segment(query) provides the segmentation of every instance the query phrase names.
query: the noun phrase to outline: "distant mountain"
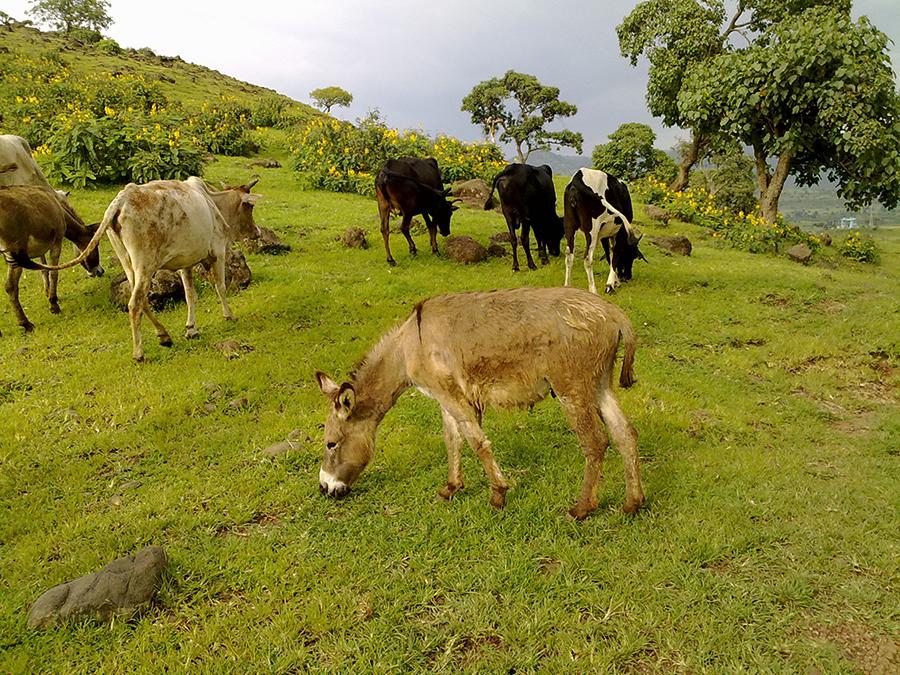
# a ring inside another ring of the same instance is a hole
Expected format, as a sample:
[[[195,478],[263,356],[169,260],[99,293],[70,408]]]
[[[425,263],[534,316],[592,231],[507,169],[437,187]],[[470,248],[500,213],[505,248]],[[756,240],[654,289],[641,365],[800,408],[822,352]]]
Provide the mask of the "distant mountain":
[[[552,152],[547,152],[535,151],[530,154],[527,163],[531,165],[537,166],[545,164],[549,165],[555,174],[570,176],[576,171],[581,168],[592,166],[592,161],[590,157],[574,155],[563,155]]]

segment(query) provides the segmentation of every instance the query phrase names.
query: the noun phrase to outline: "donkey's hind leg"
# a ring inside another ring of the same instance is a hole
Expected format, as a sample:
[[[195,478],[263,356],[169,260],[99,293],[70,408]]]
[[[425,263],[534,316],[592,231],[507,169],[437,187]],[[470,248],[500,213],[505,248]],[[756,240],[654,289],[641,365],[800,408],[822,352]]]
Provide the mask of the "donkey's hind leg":
[[[476,453],[481,461],[485,472],[490,483],[492,492],[490,503],[493,507],[499,509],[504,507],[506,503],[506,493],[509,487],[502,473],[493,456],[491,443],[487,438],[477,419],[467,419],[465,420],[458,420],[460,428],[467,441]]]
[[[637,445],[637,433],[633,426],[623,413],[615,396],[610,388],[606,387],[598,395],[601,416],[617,449],[622,457],[625,471],[626,495],[623,511],[627,513],[635,513],[645,501],[640,474],[640,463]]]
[[[599,422],[600,410],[592,395],[560,395],[559,399],[563,407],[569,422],[577,436],[585,459],[584,473],[580,499],[569,511],[570,515],[579,520],[584,519],[598,507],[597,490],[602,477],[602,464],[608,444],[608,439]]]

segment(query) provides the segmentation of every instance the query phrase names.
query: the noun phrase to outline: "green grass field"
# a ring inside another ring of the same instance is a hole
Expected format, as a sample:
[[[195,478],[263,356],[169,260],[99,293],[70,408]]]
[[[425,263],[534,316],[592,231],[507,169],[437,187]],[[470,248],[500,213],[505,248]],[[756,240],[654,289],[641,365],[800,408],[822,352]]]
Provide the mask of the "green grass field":
[[[339,378],[421,298],[452,290],[562,285],[563,259],[533,272],[512,273],[510,257],[465,267],[431,254],[421,233],[418,259],[411,259],[399,233],[391,237],[397,268],[385,265],[373,199],[300,190],[287,168],[262,171],[256,223],[272,228],[294,247],[286,256],[248,255],[254,283],[230,299],[238,321],[226,324],[209,284],[201,286],[197,341],[180,339],[186,313],[183,304],[159,313],[175,339],[173,349],[159,347],[145,319],[146,363],[132,364],[128,318],[109,302],[109,278],[90,279],[78,268],[60,274],[61,315],[50,315],[35,272],[23,279],[23,303],[37,330],[23,336],[4,300],[0,320],[0,672],[502,672],[895,672],[897,667],[900,406],[897,397],[900,336],[900,230],[880,229],[881,265],[857,265],[826,254],[810,267],[719,247],[693,226],[674,223],[667,229],[693,239],[692,258],[667,257],[649,244],[633,280],[614,296],[638,329],[637,386],[618,395],[638,432],[648,504],[635,518],[619,512],[624,492],[621,458],[608,452],[599,510],[583,523],[565,514],[579,492],[583,457],[557,403],[549,398],[530,413],[488,413],[484,425],[512,488],[503,512],[488,506],[489,489],[474,452],[464,454],[465,489],[448,504],[435,499],[447,476],[439,409],[422,395],[407,392],[381,425],[376,458],[344,501],[321,497],[317,486],[326,404],[312,376],[320,368]],[[154,606],[138,620],[110,625],[71,625],[40,633],[26,629],[27,606],[44,590],[153,543],[166,547],[170,572]],[[454,217],[453,231],[485,241],[506,227],[500,214],[462,208]],[[86,221],[97,221],[116,189],[97,189],[71,195]],[[208,179],[236,182],[248,179],[247,159],[221,159],[209,167]],[[297,428],[307,437],[302,448],[272,460],[261,452]],[[350,225],[368,230],[369,250],[346,250],[335,238]],[[227,358],[214,345],[229,338],[247,347],[237,358]],[[228,403],[242,396],[249,405],[234,410]],[[262,153],[286,159],[276,144]],[[587,286],[578,263],[575,284]],[[114,260],[104,241],[104,265]]]

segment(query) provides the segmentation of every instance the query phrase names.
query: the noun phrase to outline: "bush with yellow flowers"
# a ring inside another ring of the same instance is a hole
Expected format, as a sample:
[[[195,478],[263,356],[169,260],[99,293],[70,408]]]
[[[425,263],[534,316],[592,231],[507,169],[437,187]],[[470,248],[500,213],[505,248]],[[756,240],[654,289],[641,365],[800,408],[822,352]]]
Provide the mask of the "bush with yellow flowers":
[[[776,223],[770,223],[756,213],[735,212],[717,201],[715,197],[703,188],[691,188],[681,191],[671,191],[665,183],[654,178],[645,178],[631,184],[632,192],[642,201],[663,207],[679,220],[696,224],[709,230],[712,237],[736,248],[756,253],[778,251],[780,247],[803,243],[816,251],[820,245],[819,239],[795,226],[786,224],[780,214]]]
[[[875,242],[871,237],[861,235],[859,231],[853,231],[850,232],[844,240],[838,247],[839,252],[844,256],[859,262],[873,263],[877,263],[880,259],[878,248]]]

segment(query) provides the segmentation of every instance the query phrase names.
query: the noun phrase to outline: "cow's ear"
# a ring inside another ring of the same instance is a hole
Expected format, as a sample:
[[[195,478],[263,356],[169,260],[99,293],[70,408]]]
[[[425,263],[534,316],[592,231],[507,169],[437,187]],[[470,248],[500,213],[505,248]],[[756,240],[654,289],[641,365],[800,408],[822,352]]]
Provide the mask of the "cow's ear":
[[[340,389],[339,385],[335,382],[326,374],[318,370],[315,374],[316,379],[322,393],[333,400],[335,399]]]
[[[350,415],[355,405],[356,399],[356,393],[352,384],[345,382],[340,387],[337,396],[336,404],[345,418]]]
[[[242,203],[246,203],[252,206],[258,201],[263,198],[263,195],[256,193],[251,193],[247,194],[242,194],[241,199]]]

